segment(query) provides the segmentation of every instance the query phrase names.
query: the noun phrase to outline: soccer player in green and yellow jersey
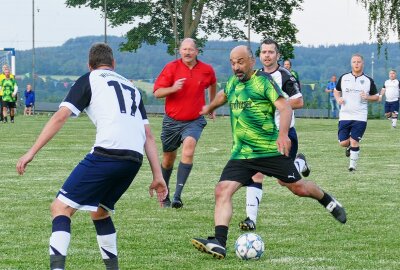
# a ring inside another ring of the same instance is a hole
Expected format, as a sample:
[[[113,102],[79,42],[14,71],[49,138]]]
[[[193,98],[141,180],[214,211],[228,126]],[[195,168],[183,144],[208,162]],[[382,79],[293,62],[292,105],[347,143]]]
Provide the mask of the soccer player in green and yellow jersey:
[[[226,257],[226,244],[229,224],[233,213],[232,200],[233,194],[241,187],[252,183],[251,177],[258,172],[277,178],[282,186],[286,186],[294,194],[303,197],[310,197],[319,201],[341,223],[346,223],[346,214],[344,208],[332,197],[317,186],[314,182],[302,179],[292,160],[288,155],[290,150],[291,144],[288,134],[292,112],[291,106],[270,75],[261,71],[254,71],[255,59],[250,49],[246,46],[236,46],[231,52],[230,57],[231,67],[235,75],[230,78],[224,91],[220,91],[212,102],[199,113],[205,115],[211,113],[218,107],[227,102],[230,106],[230,111],[233,139],[232,154],[222,173],[218,184],[215,189],[215,211],[214,215],[215,229],[214,237],[206,239],[194,238],[190,241],[199,250],[219,259]],[[279,131],[274,121],[276,108],[280,113]]]

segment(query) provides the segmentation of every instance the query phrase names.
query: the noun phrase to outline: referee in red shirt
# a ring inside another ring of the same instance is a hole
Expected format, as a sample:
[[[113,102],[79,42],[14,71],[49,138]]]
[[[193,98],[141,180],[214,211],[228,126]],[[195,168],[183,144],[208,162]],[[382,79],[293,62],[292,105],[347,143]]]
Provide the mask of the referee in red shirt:
[[[192,169],[193,163],[193,159],[196,145],[207,122],[199,113],[205,104],[205,90],[209,89],[209,102],[213,100],[216,94],[216,84],[217,80],[213,68],[209,65],[197,59],[199,51],[194,40],[190,38],[186,38],[182,42],[179,50],[181,58],[168,63],[161,72],[156,81],[154,87],[154,96],[157,98],[166,98],[165,103],[165,113],[162,127],[161,138],[163,149],[163,156],[161,165],[162,173],[168,187],[169,181],[177,154],[177,149],[182,145],[182,149],[181,160],[178,166],[176,188],[172,203],[168,195],[163,203],[164,207],[182,208],[183,204],[181,198],[182,191],[185,184]],[[214,119],[215,113],[209,116]]]

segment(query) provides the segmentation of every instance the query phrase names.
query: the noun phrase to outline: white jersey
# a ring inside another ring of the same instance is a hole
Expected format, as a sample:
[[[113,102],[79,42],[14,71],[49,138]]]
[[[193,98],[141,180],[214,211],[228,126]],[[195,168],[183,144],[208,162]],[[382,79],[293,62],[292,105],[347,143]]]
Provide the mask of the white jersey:
[[[278,86],[279,86],[289,99],[295,99],[301,97],[302,97],[299,84],[295,77],[286,69],[280,66],[279,66],[277,70],[271,73],[269,73]],[[278,109],[275,112],[275,123],[278,129],[279,129],[280,114]],[[295,119],[294,110],[293,110],[290,127],[291,128],[295,126]]]
[[[115,72],[107,69],[99,69],[88,73],[79,78],[70,90],[60,107],[64,106],[70,109],[76,118],[84,109],[87,114],[96,127],[96,139],[93,147],[90,153],[94,153],[117,158],[138,160],[137,159],[143,158],[143,150],[146,137],[144,124],[148,124],[146,112],[142,100],[141,95],[137,88],[128,80]]]
[[[368,101],[361,99],[360,94],[363,92],[370,96],[374,95],[378,95],[377,89],[375,84],[372,78],[363,74],[357,77],[350,72],[342,75],[339,79],[336,86],[336,90],[341,92],[344,100],[344,104],[340,108],[339,120],[348,120],[367,121],[368,111]]]
[[[396,79],[392,80],[388,79],[390,80],[386,80],[383,86],[383,87],[385,90],[386,102],[392,102],[397,101],[399,100],[399,96],[400,90],[399,80]]]

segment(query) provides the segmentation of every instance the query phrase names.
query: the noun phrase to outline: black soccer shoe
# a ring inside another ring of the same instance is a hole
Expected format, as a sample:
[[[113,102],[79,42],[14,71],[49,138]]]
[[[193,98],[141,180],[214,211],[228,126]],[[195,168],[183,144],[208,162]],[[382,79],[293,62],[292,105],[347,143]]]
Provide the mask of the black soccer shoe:
[[[350,146],[346,147],[345,154],[346,157],[350,157],[350,150],[351,146],[349,145]]]
[[[220,259],[224,259],[226,255],[226,251],[225,247],[223,247],[215,237],[208,237],[208,239],[194,238],[191,241],[194,247],[200,251],[211,255],[215,258]]]
[[[337,200],[333,198],[333,199],[326,207],[327,210],[332,214],[334,218],[343,224],[345,224],[347,220],[346,215],[345,209],[342,206]]]
[[[183,203],[181,199],[179,198],[174,198],[171,205],[173,207],[171,208],[175,208],[178,209],[183,207]]]
[[[245,220],[240,222],[239,224],[239,228],[244,231],[254,231],[256,230],[256,226],[255,222],[248,217]]]
[[[304,177],[308,177],[309,176],[311,171],[310,167],[307,162],[306,159],[305,155],[301,153],[298,153],[296,156],[296,158],[302,159],[305,163],[305,170],[302,172],[301,172]]]

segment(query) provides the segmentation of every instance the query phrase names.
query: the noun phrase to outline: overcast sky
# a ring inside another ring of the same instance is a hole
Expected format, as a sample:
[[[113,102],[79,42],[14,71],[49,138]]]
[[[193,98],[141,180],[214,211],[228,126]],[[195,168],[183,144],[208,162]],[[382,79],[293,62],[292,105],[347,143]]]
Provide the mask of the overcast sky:
[[[365,42],[371,42],[369,37],[367,11],[355,0],[304,0],[303,11],[296,11],[293,15],[293,22],[297,25],[299,32],[297,36],[301,45],[355,44]],[[99,11],[94,11],[88,8],[68,8],[64,5],[65,0],[35,0],[35,47],[59,46],[71,38],[90,35],[104,35],[104,20]],[[2,0],[0,47],[12,47],[20,50],[31,49],[33,44],[32,25],[32,0]],[[107,27],[107,35],[123,36],[129,29],[129,25],[116,28]],[[258,42],[255,35],[253,40]]]

